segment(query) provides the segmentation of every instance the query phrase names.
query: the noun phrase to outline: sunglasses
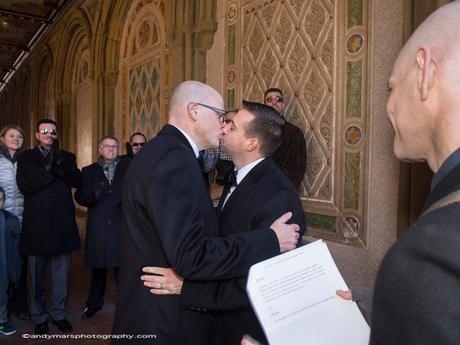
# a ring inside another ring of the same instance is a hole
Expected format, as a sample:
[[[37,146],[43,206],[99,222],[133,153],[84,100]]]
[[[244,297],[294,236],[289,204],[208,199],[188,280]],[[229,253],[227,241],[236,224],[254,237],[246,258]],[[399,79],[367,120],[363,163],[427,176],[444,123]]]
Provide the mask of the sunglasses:
[[[138,147],[138,146],[142,147],[146,144],[144,143],[132,143],[130,144],[134,147]]]
[[[274,103],[283,102],[283,97],[279,96],[274,96],[276,97],[268,97],[265,99],[265,103]]]
[[[225,119],[226,111],[222,109],[216,107],[201,103],[196,103],[196,104],[207,108],[212,110],[217,113],[217,114],[219,118],[219,121],[222,125],[225,121]]]
[[[56,135],[57,133],[56,129],[49,128],[45,128],[41,130],[40,129],[40,133],[43,135],[51,134],[52,135]]]

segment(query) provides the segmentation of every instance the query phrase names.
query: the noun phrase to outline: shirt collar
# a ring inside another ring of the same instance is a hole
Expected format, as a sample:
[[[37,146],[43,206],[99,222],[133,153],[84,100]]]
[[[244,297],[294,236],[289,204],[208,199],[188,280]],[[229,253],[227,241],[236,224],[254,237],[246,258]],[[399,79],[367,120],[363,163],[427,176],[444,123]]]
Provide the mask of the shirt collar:
[[[43,156],[45,156],[49,153],[50,149],[47,149],[45,148],[40,145],[38,145],[38,147]]]
[[[189,135],[183,130],[180,127],[173,125],[175,127],[185,136],[192,148],[196,158],[200,157],[199,156],[199,152],[198,147]]]
[[[434,176],[433,176],[431,184],[431,190],[433,190],[440,181],[445,177],[459,164],[460,164],[460,148],[459,148],[450,155],[442,164],[440,168]]]
[[[254,167],[265,159],[265,157],[262,157],[246,165],[238,170],[237,169],[237,173],[236,180],[237,184],[241,184],[240,183],[243,179]]]

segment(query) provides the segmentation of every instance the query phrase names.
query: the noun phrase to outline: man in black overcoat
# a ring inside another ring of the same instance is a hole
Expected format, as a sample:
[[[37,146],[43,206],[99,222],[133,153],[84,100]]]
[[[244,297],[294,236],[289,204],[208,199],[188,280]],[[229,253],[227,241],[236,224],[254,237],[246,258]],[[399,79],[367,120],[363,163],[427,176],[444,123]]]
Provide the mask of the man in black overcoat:
[[[280,144],[271,157],[280,169],[290,180],[296,189],[299,187],[305,175],[307,166],[307,149],[304,134],[300,128],[286,120],[286,122],[282,139]],[[282,90],[278,88],[269,88],[264,93],[264,104],[268,105],[277,111],[280,115],[284,117],[285,105],[285,101],[283,95]]]
[[[197,161],[200,150],[218,146],[224,122],[223,98],[217,91],[209,86],[195,81],[182,82],[173,92],[169,102],[169,122],[159,133],[157,137],[147,143],[130,164],[123,189],[121,262],[119,276],[119,287],[118,302],[114,320],[113,333],[120,334],[146,335],[126,342],[161,345],[196,344],[202,345],[208,342],[209,314],[179,309],[177,296],[152,296],[144,286],[140,278],[144,266],[172,267],[178,274],[188,279],[203,280],[214,278],[234,278],[243,275],[254,263],[295,247],[299,236],[298,226],[285,224],[290,215],[282,217],[269,226],[224,238],[216,237],[218,231],[217,218]]]
[[[106,285],[107,268],[113,268],[115,277],[117,279],[120,255],[121,209],[122,187],[126,170],[129,165],[129,160],[119,158],[119,141],[115,137],[107,136],[100,140],[98,145],[100,157],[96,162],[82,169],[82,183],[75,193],[75,200],[81,205],[87,207],[87,215],[85,245],[85,265],[91,268],[91,281],[85,308],[81,316],[83,319],[91,317],[102,308],[104,301],[104,296]]]
[[[54,324],[63,332],[72,332],[72,327],[66,318],[65,309],[68,299],[68,288],[70,269],[71,252],[80,248],[80,242],[75,217],[75,210],[71,191],[71,187],[78,187],[80,182],[80,172],[77,167],[75,154],[59,149],[56,123],[49,119],[43,119],[38,122],[36,136],[39,145],[33,149],[25,151],[18,156],[17,183],[20,190],[24,195],[24,208],[21,241],[21,251],[23,255],[28,256],[31,300],[31,311],[32,317],[36,324],[35,333],[40,334],[48,334],[48,313],[46,309],[46,294],[47,268],[49,264],[51,269],[51,305],[49,309]]]
[[[226,186],[217,208],[219,222],[220,236],[226,236],[268,226],[278,217],[288,211],[292,211],[294,222],[300,225],[300,234],[304,233],[306,226],[305,215],[298,193],[270,157],[281,141],[285,120],[271,107],[261,104],[243,101],[243,107],[225,127],[222,142],[225,151],[230,154],[237,170],[233,185]],[[148,269],[164,276],[144,276],[150,282],[146,285],[152,288],[153,294],[180,293],[180,306],[191,310],[210,310],[213,315],[212,337],[208,345],[238,345],[245,333],[267,343],[262,329],[252,309],[246,292],[247,274],[239,278],[216,281],[200,282],[186,280],[180,290],[181,282],[172,274],[156,268]]]
[[[406,161],[426,161],[435,174],[432,181],[431,191],[421,216],[398,240],[384,258],[376,279],[371,325],[371,345],[460,345],[460,140],[460,1],[454,1],[438,10],[423,22],[408,41],[397,58],[389,81],[390,95],[387,105],[388,117],[395,131],[394,152],[399,159]]]

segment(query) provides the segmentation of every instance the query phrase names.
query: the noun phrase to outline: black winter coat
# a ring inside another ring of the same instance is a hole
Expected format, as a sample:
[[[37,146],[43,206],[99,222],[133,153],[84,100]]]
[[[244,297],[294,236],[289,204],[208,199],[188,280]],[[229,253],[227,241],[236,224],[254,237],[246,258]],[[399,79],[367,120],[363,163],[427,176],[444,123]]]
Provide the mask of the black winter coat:
[[[71,191],[71,187],[78,187],[81,176],[76,164],[76,158],[74,154],[61,150],[61,162],[49,171],[45,168],[46,160],[37,146],[36,148],[22,152],[18,157],[17,182],[19,189],[24,196],[24,207],[21,243],[21,254],[28,256],[39,256],[43,255],[54,256],[69,253],[74,250],[80,249],[80,242],[75,217],[75,209]]]
[[[86,228],[85,255],[85,263],[88,267],[103,268],[120,266],[119,265],[121,218],[121,198],[123,181],[129,160],[122,160],[117,165],[113,180],[110,185],[103,171],[103,169],[97,162],[83,168],[82,171],[82,183],[75,193],[75,199],[79,204],[88,208]]]

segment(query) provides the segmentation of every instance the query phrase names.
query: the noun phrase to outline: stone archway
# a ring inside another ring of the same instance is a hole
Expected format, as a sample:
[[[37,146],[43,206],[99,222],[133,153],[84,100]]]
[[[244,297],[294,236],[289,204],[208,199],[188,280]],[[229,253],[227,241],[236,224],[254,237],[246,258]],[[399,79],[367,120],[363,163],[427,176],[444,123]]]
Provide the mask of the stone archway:
[[[92,135],[94,119],[93,112],[93,100],[92,93],[93,77],[91,47],[91,32],[88,20],[83,13],[77,12],[68,20],[69,24],[61,37],[61,43],[57,58],[57,63],[55,83],[56,87],[57,117],[58,126],[61,133],[61,141],[64,147],[76,153],[79,167],[89,164],[93,159],[93,140]]]

